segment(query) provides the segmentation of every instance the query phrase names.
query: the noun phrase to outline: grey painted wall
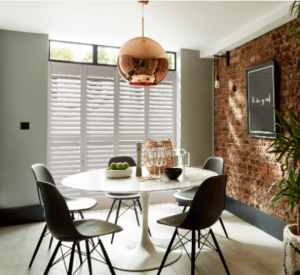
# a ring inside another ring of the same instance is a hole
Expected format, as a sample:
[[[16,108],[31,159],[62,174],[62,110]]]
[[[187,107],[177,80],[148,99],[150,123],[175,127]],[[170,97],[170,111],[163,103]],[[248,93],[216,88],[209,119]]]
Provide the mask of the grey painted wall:
[[[9,208],[30,205],[39,204],[34,179],[30,168],[33,163],[46,163],[47,159],[47,86],[48,58],[48,35],[0,30],[0,208]],[[20,130],[20,122],[30,122],[30,130]]]
[[[199,59],[200,53],[199,51],[181,49],[181,50],[177,52],[178,69],[177,86],[179,96],[181,100],[181,148],[183,148],[191,154],[191,166],[202,166],[207,158],[213,155],[213,113],[212,104],[213,96],[212,83],[213,79],[212,68],[212,59]]]

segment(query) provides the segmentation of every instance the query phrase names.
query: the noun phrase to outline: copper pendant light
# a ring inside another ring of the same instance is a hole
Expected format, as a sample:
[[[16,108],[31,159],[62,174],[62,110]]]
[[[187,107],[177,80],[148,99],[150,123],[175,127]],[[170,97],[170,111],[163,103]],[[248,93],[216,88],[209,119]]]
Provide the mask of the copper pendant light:
[[[117,63],[118,70],[123,79],[127,82],[132,85],[147,86],[156,85],[162,81],[165,77],[168,71],[168,59],[166,53],[161,45],[155,41],[151,39],[144,36],[144,14],[143,10],[145,5],[147,5],[149,1],[137,1],[142,4],[142,11],[143,15],[142,20],[142,37],[138,37],[130,40],[125,43],[121,48],[119,52]]]

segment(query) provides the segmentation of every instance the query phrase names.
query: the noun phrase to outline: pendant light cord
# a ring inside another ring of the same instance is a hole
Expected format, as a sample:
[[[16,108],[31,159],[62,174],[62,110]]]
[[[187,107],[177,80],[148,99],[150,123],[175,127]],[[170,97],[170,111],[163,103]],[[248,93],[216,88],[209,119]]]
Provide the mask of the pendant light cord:
[[[216,59],[217,66],[216,75],[216,79],[218,76],[218,59]]]
[[[144,4],[142,4],[142,36],[144,39]]]

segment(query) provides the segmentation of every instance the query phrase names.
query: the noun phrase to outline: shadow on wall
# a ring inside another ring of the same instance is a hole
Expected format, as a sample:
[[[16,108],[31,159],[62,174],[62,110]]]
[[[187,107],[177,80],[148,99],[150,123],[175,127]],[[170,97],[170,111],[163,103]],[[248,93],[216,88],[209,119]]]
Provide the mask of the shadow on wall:
[[[292,214],[287,211],[287,203],[283,202],[279,203],[270,209],[268,203],[273,195],[273,190],[268,194],[269,186],[275,181],[281,179],[284,175],[284,168],[282,164],[276,163],[273,155],[267,155],[266,150],[272,141],[268,139],[248,137],[247,133],[246,100],[246,78],[245,69],[274,60],[275,59],[279,66],[281,74],[280,79],[280,112],[285,115],[282,106],[286,105],[293,110],[297,109],[299,114],[300,94],[300,68],[299,64],[300,48],[291,43],[293,38],[288,35],[292,21],[261,36],[231,51],[230,52],[230,66],[226,67],[221,60],[219,63],[220,89],[215,89],[215,155],[225,158],[225,173],[229,175],[227,189],[227,194],[233,198],[291,224],[296,221],[296,213]],[[233,90],[236,85],[236,91]]]

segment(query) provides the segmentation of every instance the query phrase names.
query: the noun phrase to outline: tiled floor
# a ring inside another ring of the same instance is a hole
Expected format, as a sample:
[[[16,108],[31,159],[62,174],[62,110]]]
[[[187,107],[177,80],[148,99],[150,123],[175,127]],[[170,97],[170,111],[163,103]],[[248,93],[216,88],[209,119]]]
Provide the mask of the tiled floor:
[[[225,210],[222,217],[230,239],[226,239],[222,230],[221,226],[218,222],[212,227],[215,233],[231,274],[236,275],[283,275],[283,243],[227,212]],[[49,236],[44,240],[32,268],[28,269],[29,262],[45,223],[30,224],[10,227],[0,228],[0,275],[39,275],[43,274],[46,265],[50,258],[55,246],[56,241],[54,240],[51,250],[48,250],[49,240]],[[173,204],[165,204],[163,205],[152,205],[150,208],[150,226],[153,237],[159,239],[164,239],[168,242],[174,229],[169,227],[163,226],[156,223],[157,219],[170,215],[180,213],[183,209]],[[206,275],[215,275],[226,274],[218,254],[214,251],[206,249],[199,255],[196,261],[196,274]],[[115,236],[114,245],[122,245],[135,242],[141,231],[136,224],[135,217],[133,212],[127,212],[118,222],[125,229]],[[183,275],[190,274],[190,261],[184,250],[181,258],[176,263],[163,269],[161,275]],[[93,274],[106,275],[110,274],[107,266],[93,260]],[[60,262],[52,268],[49,274],[53,274],[57,275],[66,274],[63,262]],[[96,211],[94,212],[85,213],[85,217],[97,217],[101,219],[105,219],[108,211]],[[75,274],[83,275],[88,273],[87,262]],[[110,236],[102,238],[103,242],[109,253],[110,241]],[[155,275],[158,271],[150,271],[148,272],[138,272],[133,274]],[[116,274],[128,275],[133,273],[116,270]],[[79,261],[77,256],[75,267]],[[111,216],[111,222],[115,218]],[[187,247],[189,252],[190,246]]]

